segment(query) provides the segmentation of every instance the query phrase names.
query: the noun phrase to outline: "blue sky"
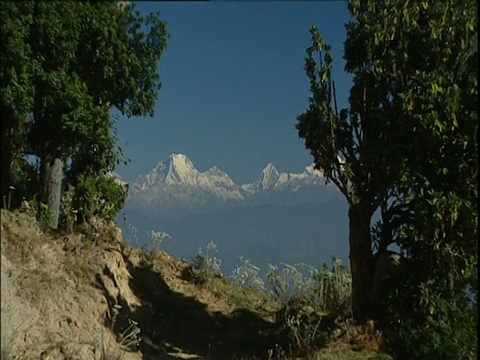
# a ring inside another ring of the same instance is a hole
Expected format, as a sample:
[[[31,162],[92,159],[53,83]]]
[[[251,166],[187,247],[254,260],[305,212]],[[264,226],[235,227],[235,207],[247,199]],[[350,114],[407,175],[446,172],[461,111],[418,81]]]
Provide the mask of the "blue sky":
[[[343,45],[346,35],[344,25],[349,19],[346,1],[292,2],[237,2],[137,2],[138,9],[145,13],[159,10],[171,36],[158,66],[162,84],[153,118],[120,118],[117,124],[120,146],[132,162],[118,167],[117,171],[126,181],[132,181],[140,174],[148,173],[158,162],[167,158],[173,152],[185,153],[201,172],[216,164],[238,183],[252,182],[270,161],[281,171],[298,172],[313,161],[295,129],[296,117],[308,108],[309,82],[304,70],[305,49],[310,45],[310,26],[315,25],[332,48],[337,95],[340,107],[346,105],[352,77],[344,72]]]

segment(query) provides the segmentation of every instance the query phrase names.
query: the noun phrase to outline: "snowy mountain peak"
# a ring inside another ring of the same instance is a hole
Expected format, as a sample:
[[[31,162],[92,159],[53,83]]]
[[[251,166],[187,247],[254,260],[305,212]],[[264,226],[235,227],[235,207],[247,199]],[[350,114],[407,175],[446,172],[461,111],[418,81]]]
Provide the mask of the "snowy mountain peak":
[[[263,189],[268,188],[272,186],[277,181],[280,176],[280,174],[273,164],[269,163],[263,170],[258,180],[258,182]]]
[[[190,166],[194,167],[193,163],[192,162],[185,154],[181,153],[172,153],[169,158],[170,162],[178,166]]]
[[[131,188],[129,195],[130,201],[143,208],[148,208],[154,213],[156,208],[162,208],[158,213],[173,215],[183,215],[194,212],[198,209],[206,208],[232,201],[241,201],[244,197],[239,186],[225,173],[215,166],[204,172],[200,172],[186,155],[177,152],[165,160],[158,163],[156,167],[148,174],[139,176]]]
[[[176,153],[171,155],[169,159],[168,172],[165,178],[165,183],[170,184],[181,183],[190,185],[194,185],[200,173],[195,167],[192,161],[185,155],[180,153]]]
[[[173,153],[169,158],[159,162],[151,172],[146,175],[140,175],[135,182],[135,185],[139,188],[144,190],[149,188],[153,188],[167,184],[174,184],[181,183],[192,184],[199,173],[191,161],[186,155],[179,153]]]
[[[277,174],[279,173],[277,169],[275,167],[273,163],[270,163],[263,169],[262,174],[268,175]]]

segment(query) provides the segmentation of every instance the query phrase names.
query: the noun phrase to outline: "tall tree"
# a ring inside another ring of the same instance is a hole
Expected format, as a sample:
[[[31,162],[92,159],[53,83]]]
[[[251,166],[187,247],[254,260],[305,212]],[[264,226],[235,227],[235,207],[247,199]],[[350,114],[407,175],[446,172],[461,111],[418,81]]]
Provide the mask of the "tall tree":
[[[311,28],[313,46],[307,49],[306,70],[310,80],[310,88],[312,95],[308,111],[299,116],[297,127],[300,137],[304,138],[306,147],[310,149],[317,169],[323,170],[326,178],[335,183],[349,203],[349,229],[350,263],[352,275],[352,308],[354,316],[358,321],[365,321],[369,316],[369,295],[371,290],[373,267],[372,240],[370,230],[372,216],[383,201],[398,175],[401,167],[401,154],[392,139],[400,139],[397,118],[388,116],[393,106],[389,99],[390,85],[386,83],[377,83],[372,68],[371,60],[366,56],[356,65],[353,60],[347,60],[347,64],[354,75],[354,84],[351,90],[350,101],[350,109],[337,110],[334,83],[331,77],[332,59],[329,46],[324,44],[316,29]],[[351,41],[346,43],[346,47],[362,50],[364,38],[358,36],[354,31],[350,31],[348,36]],[[319,59],[314,58],[318,53]]]
[[[332,59],[329,46],[325,45],[316,29],[312,29],[312,46],[307,49],[306,70],[310,80],[311,95],[309,109],[298,117],[297,129],[314,158],[316,167],[323,170],[327,178],[337,185],[349,202],[350,231],[349,235],[353,293],[353,316],[360,321],[373,316],[370,297],[374,272],[373,251],[375,244],[379,252],[385,252],[390,244],[395,243],[406,250],[404,224],[411,224],[415,215],[420,221],[420,211],[415,214],[412,205],[427,201],[417,196],[411,201],[419,179],[437,173],[435,166],[465,168],[467,174],[472,168],[471,155],[475,149],[469,141],[469,161],[461,165],[453,163],[453,159],[461,154],[462,140],[453,140],[460,118],[466,116],[471,118],[473,101],[471,95],[473,85],[467,86],[465,95],[461,86],[473,80],[471,71],[466,79],[458,75],[469,71],[467,65],[475,61],[471,51],[476,51],[472,33],[472,22],[462,23],[458,14],[471,15],[472,5],[470,1],[459,4],[438,4],[427,1],[412,3],[391,0],[379,3],[374,1],[350,1],[348,6],[353,19],[347,24],[347,39],[345,43],[346,71],[352,73],[354,80],[350,95],[348,109],[337,110],[334,84],[331,77]],[[380,238],[372,237],[370,231],[372,214],[380,207],[383,218]],[[440,84],[446,85],[444,79],[446,70],[452,76],[448,91],[438,91]],[[474,133],[474,121],[467,120],[466,132]],[[460,111],[458,105],[461,98],[468,106]],[[435,135],[432,129],[448,129]],[[453,51],[460,56],[453,59]],[[445,11],[451,5],[454,10]]]
[[[404,150],[405,160],[402,176],[391,191],[390,202],[384,206],[384,218],[380,228],[385,230],[379,240],[393,239],[409,260],[421,265],[421,270],[417,267],[416,272],[422,274],[421,278],[413,276],[413,270],[405,278],[399,279],[395,297],[386,308],[390,316],[388,320],[393,329],[409,325],[410,331],[395,340],[400,357],[417,358],[468,358],[476,351],[476,316],[478,249],[478,179],[478,99],[477,59],[478,55],[478,9],[475,1],[423,2],[405,5],[394,2],[385,4],[385,23],[400,21],[400,30],[386,26],[382,37],[377,40],[377,51],[384,51],[383,71],[390,73],[399,90],[398,95],[403,101],[402,116],[414,132],[409,138],[412,145]],[[422,338],[425,346],[417,346],[418,338]]]
[[[12,174],[12,165],[17,165],[23,155],[26,144],[26,135],[28,120],[30,116],[33,103],[33,86],[30,75],[32,71],[32,62],[27,59],[32,59],[32,52],[28,40],[33,19],[32,15],[33,9],[33,2],[1,2],[0,7],[0,15],[2,19],[1,28],[1,43],[0,72],[1,83],[0,88],[0,105],[2,117],[1,126],[1,184],[2,206],[6,203],[5,199],[10,195],[10,187],[15,184]]]
[[[155,101],[160,85],[157,69],[158,61],[166,45],[166,27],[156,13],[143,18],[133,5],[118,6],[117,1],[97,2],[51,2],[29,1],[32,21],[28,29],[27,43],[23,45],[30,51],[30,56],[21,60],[20,64],[33,64],[28,76],[33,90],[30,111],[32,118],[29,142],[35,154],[40,157],[42,162],[43,198],[55,215],[50,227],[57,228],[64,164],[75,158],[75,163],[79,162],[80,155],[85,163],[92,153],[88,148],[107,149],[111,155],[112,141],[112,128],[114,124],[110,119],[109,112],[114,106],[127,116],[153,115]],[[5,16],[7,23],[15,24],[17,7],[15,2]],[[115,158],[109,155],[103,172],[107,172]]]

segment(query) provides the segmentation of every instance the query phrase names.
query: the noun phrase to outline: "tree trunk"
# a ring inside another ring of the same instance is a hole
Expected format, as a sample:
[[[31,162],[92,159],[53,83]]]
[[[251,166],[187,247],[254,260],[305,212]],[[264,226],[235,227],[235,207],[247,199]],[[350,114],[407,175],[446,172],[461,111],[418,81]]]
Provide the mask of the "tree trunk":
[[[371,213],[368,206],[356,205],[351,205],[349,211],[349,234],[350,256],[350,263],[352,278],[352,309],[354,320],[362,324],[371,317],[370,310],[370,295],[372,280],[372,255],[370,229]]]
[[[43,163],[43,200],[45,204],[47,204],[52,216],[50,224],[50,228],[57,229],[58,227],[61,199],[61,192],[63,173],[63,163],[60,159],[50,155],[47,155],[42,159]]]

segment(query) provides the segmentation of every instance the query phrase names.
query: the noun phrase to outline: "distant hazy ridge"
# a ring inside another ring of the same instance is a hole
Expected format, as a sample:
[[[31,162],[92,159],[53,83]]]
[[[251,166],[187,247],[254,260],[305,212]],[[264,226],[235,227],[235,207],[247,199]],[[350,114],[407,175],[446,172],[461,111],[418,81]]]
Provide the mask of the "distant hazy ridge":
[[[119,216],[118,221],[128,239],[131,232],[130,224],[136,227],[141,244],[146,244],[148,237],[145,233],[150,230],[167,232],[173,238],[164,242],[162,247],[175,256],[189,258],[194,256],[199,246],[204,247],[210,241],[214,241],[219,247],[218,257],[222,258],[224,271],[229,272],[238,261],[239,256],[244,256],[263,268],[269,263],[286,262],[290,263],[305,262],[317,265],[330,261],[331,255],[345,260],[348,247],[347,203],[333,184],[326,185],[322,173],[309,166],[301,173],[287,173],[278,171],[272,163],[268,164],[254,183],[238,185],[228,175],[215,166],[204,172],[199,172],[185,154],[173,154],[167,160],[159,162],[148,175],[140,175],[134,183],[130,184],[129,197],[124,211],[127,221],[123,221],[123,216]]]

